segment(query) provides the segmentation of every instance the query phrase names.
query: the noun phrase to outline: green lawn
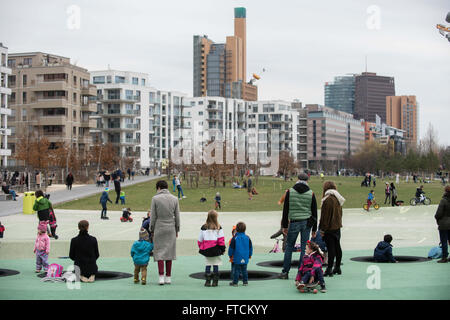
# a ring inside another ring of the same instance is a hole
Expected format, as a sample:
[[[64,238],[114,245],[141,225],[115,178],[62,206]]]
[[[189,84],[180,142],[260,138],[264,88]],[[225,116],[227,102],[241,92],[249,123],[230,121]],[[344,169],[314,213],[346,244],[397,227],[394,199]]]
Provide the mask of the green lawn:
[[[277,202],[287,188],[293,185],[295,181],[284,182],[282,179],[269,177],[260,177],[256,187],[259,194],[254,196],[252,201],[248,200],[248,195],[246,189],[232,189],[229,185],[225,187],[209,188],[206,181],[198,188],[190,188],[186,183],[182,183],[184,193],[187,198],[180,201],[181,211],[190,212],[204,212],[214,208],[214,199],[216,192],[220,192],[222,199],[222,211],[235,212],[276,211],[281,209]],[[380,205],[384,207],[384,185],[387,180],[377,179],[377,186],[373,188],[359,187],[363,177],[341,177],[331,176],[324,179],[335,181],[339,191],[346,199],[345,208],[360,208],[366,200],[370,188],[375,190],[376,199]],[[155,188],[156,180],[147,182],[123,188],[126,193],[126,206],[135,211],[147,211],[150,207],[151,199],[156,193]],[[94,195],[89,197],[56,205],[55,207],[61,209],[92,210],[102,209],[99,203],[100,195]],[[415,190],[419,185],[414,183],[410,180],[409,184],[402,181],[397,185],[398,199],[405,201],[405,205],[409,205],[409,200],[415,195]],[[424,184],[424,190],[427,196],[431,198],[433,204],[438,204],[443,194],[443,186],[437,180],[429,184]],[[320,177],[312,176],[308,183],[316,195],[319,207],[322,196],[322,187],[323,183]],[[125,205],[108,204],[108,210],[121,210]],[[116,195],[111,189],[110,198],[114,203]],[[173,191],[172,181],[168,181],[170,191]],[[202,196],[208,200],[204,203],[199,202]]]

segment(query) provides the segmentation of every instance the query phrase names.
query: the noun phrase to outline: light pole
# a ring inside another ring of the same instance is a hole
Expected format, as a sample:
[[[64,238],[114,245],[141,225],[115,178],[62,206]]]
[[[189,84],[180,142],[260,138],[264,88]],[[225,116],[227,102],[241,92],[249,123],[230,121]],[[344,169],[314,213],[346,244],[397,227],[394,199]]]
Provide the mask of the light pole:
[[[97,172],[99,172],[99,168],[101,159],[101,155],[104,144],[103,142],[100,146],[99,157],[98,159]]]

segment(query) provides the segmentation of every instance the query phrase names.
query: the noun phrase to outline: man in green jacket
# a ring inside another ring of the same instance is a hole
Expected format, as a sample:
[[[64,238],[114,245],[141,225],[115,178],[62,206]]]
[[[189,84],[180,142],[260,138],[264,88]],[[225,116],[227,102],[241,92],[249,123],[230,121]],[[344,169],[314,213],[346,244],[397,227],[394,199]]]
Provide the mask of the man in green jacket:
[[[299,262],[299,266],[301,266],[306,247],[306,242],[310,239],[311,228],[312,230],[312,235],[314,238],[317,230],[317,204],[315,196],[313,192],[309,187],[307,183],[308,175],[304,173],[300,173],[298,177],[299,179],[295,185],[286,192],[283,210],[282,225],[283,233],[287,236],[283,267],[281,274],[279,276],[280,279],[288,279],[288,274],[291,266],[292,254],[296,240],[300,232],[301,240],[301,250]]]
[[[45,197],[44,198],[44,194],[42,190],[37,190],[35,193],[36,200],[33,206],[33,210],[37,212],[39,220],[40,221],[47,221],[50,219],[49,216],[49,209],[53,207],[52,206],[51,202]]]

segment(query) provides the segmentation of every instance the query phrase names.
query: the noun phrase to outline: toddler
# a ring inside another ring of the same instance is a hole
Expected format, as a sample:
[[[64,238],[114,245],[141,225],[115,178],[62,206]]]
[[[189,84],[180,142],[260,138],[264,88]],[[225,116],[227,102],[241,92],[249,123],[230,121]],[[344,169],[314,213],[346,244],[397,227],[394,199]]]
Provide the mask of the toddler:
[[[41,272],[41,269],[44,268],[44,271],[47,272],[49,264],[48,263],[48,256],[50,248],[50,240],[47,234],[47,222],[40,222],[38,226],[38,232],[34,248],[34,252],[36,255],[36,273]]]
[[[123,222],[127,222],[128,221],[132,222],[134,220],[131,217],[131,209],[129,208],[124,208],[122,212],[122,217],[119,219]]]
[[[135,266],[134,273],[134,282],[135,284],[139,283],[139,273],[141,273],[141,281],[142,285],[146,285],[147,272],[147,268],[150,257],[150,253],[152,252],[153,248],[153,243],[149,243],[149,234],[145,229],[141,228],[139,234],[139,240],[134,242],[131,249],[131,256],[133,260]]]
[[[325,282],[324,282],[322,266],[323,260],[323,254],[318,245],[314,242],[308,241],[306,246],[305,255],[302,260],[302,264],[299,269],[296,277],[295,284],[298,290],[302,290],[306,286],[311,287],[316,286],[318,282],[321,288],[320,291],[322,292],[326,292]]]
[[[120,196],[121,204],[124,205],[125,203],[125,192],[123,191],[120,192]]]
[[[217,192],[215,198],[215,207],[216,211],[217,209],[221,209],[221,197],[219,192]]]
[[[56,217],[54,211],[52,207],[50,207],[49,212],[49,226],[50,224],[51,235],[55,240],[59,238],[58,237],[56,234],[56,230],[57,226],[56,221]]]
[[[232,258],[233,264],[233,280],[229,285],[237,287],[238,285],[239,276],[242,274],[243,283],[244,287],[248,285],[248,278],[247,265],[252,255],[253,251],[251,239],[245,234],[246,226],[244,222],[239,222],[236,226],[236,235],[231,241],[228,252],[229,257]]]
[[[206,281],[204,286],[210,287],[212,282],[212,287],[218,286],[219,276],[219,267],[222,263],[221,257],[225,251],[225,244],[224,233],[218,221],[218,213],[214,210],[210,210],[208,213],[206,223],[201,228],[200,234],[198,239],[199,253],[205,256],[206,261],[205,274]],[[211,266],[213,266],[213,274],[211,274]]]
[[[375,193],[374,190],[371,190],[368,195],[367,201],[368,207],[367,206],[367,211],[369,211],[370,207],[373,203],[375,198],[374,193]]]

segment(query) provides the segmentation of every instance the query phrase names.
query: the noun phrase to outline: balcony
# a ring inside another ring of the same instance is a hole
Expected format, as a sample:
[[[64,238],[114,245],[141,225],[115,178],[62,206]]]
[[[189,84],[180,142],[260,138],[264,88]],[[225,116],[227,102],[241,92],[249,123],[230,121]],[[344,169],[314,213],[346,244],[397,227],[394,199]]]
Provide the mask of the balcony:
[[[91,102],[89,103],[85,103],[87,104],[82,103],[81,106],[81,111],[86,112],[97,112],[97,107],[96,103]]]
[[[97,126],[97,121],[94,119],[82,119],[80,127],[96,128]]]
[[[81,95],[92,96],[97,96],[97,89],[95,85],[91,85],[87,86],[83,86],[81,89]]]
[[[51,125],[64,126],[67,124],[67,119],[66,115],[42,115],[38,117],[35,116],[31,117],[31,121],[32,121],[36,124],[34,125],[43,126],[47,126]]]
[[[136,117],[141,114],[139,110],[104,110],[102,114],[105,116],[110,117]]]
[[[221,106],[215,105],[215,104],[213,105],[209,105],[207,106],[207,110],[212,110],[223,111],[223,107]]]
[[[53,81],[37,80],[38,81],[31,80],[31,86],[33,87],[31,90],[36,92],[41,91],[67,91],[69,86],[66,79],[63,79],[59,80],[51,80]]]
[[[12,110],[8,108],[6,108],[6,105],[2,105],[0,109],[0,114],[4,114],[10,116],[12,114]]]
[[[80,136],[79,136],[77,141],[78,143],[87,144],[89,145],[92,144],[92,137],[89,135],[82,135]]]
[[[57,97],[53,98],[47,97],[41,97],[35,98],[37,97],[31,97],[30,102],[30,107],[38,109],[51,108],[66,108],[68,104],[68,100],[67,97]]]

